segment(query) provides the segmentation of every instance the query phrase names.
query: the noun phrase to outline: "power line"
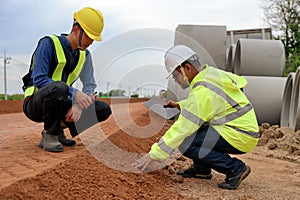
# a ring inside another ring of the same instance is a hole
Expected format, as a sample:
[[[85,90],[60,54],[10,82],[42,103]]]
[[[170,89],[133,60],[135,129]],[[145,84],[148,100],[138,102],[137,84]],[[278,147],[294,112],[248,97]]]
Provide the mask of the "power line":
[[[26,70],[29,66],[29,65],[21,61],[17,60],[15,58],[10,60],[12,61],[10,62],[14,62],[15,64],[15,66],[23,68],[24,67],[26,67]]]

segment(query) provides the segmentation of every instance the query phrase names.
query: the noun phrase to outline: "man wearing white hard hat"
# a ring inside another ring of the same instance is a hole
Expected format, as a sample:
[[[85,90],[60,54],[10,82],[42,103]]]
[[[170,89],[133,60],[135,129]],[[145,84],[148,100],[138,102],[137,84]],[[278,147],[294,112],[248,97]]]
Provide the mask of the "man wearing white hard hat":
[[[203,64],[201,65],[196,53],[189,47],[182,45],[176,45],[168,50],[165,55],[165,66],[169,74],[167,78],[172,76],[177,83],[183,88],[189,87],[189,94],[188,98],[179,102],[169,101],[163,106],[176,107],[182,111],[176,121],[157,142],[152,145],[150,152],[143,157],[134,164],[137,168],[145,171],[148,165],[154,161],[160,161],[166,159],[178,148],[183,155],[193,160],[193,164],[189,169],[177,171],[177,175],[202,179],[212,179],[212,169],[222,174],[226,175],[225,181],[217,186],[226,189],[234,189],[238,187],[242,180],[246,178],[251,171],[250,167],[238,158],[232,157],[228,154],[243,154],[252,151],[258,142],[259,136],[259,130],[254,109],[242,90],[246,86],[247,82],[243,77]]]

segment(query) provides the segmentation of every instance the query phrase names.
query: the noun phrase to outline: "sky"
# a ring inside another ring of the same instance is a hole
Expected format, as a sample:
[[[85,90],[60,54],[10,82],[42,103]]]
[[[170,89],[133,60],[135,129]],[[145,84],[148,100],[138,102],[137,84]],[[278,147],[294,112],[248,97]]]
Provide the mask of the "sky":
[[[99,9],[104,15],[104,27],[101,42],[95,42],[89,48],[93,56],[95,71],[95,79],[98,85],[97,91],[105,92],[112,89],[123,89],[128,93],[141,92],[145,95],[151,95],[166,87],[167,82],[165,78],[167,73],[163,65],[163,57],[165,50],[172,46],[174,31],[179,24],[207,25],[225,25],[227,30],[262,28],[268,27],[263,20],[263,11],[260,0],[212,0],[208,1],[200,0],[111,0],[54,0],[48,1],[28,0],[24,1],[16,0],[1,0],[0,15],[0,93],[4,93],[4,52],[11,58],[6,66],[7,94],[22,94],[22,77],[28,71],[31,55],[36,47],[38,40],[45,35],[66,33],[70,32],[73,19],[73,13],[83,7],[88,6]],[[80,83],[76,83],[75,87],[81,87]]]

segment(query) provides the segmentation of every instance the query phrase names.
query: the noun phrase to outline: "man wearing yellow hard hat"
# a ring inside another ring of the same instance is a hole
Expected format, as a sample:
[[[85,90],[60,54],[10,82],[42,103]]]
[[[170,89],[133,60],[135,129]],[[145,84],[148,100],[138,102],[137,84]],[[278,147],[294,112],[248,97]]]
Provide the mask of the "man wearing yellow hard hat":
[[[68,128],[73,137],[97,123],[106,120],[111,114],[111,109],[109,104],[95,99],[94,93],[97,86],[94,77],[91,53],[86,49],[92,44],[94,40],[101,41],[101,34],[104,25],[103,16],[99,10],[89,7],[85,7],[74,13],[74,19],[72,29],[69,34],[53,35],[46,36],[40,39],[36,48],[32,56],[29,72],[23,78],[23,88],[25,95],[23,109],[26,116],[34,122],[44,122],[44,128],[42,132],[42,137],[39,146],[46,151],[53,152],[60,152],[64,150],[64,146],[72,146],[76,144],[76,140],[68,139],[65,135],[63,129]],[[83,86],[81,91],[71,86],[79,77]]]

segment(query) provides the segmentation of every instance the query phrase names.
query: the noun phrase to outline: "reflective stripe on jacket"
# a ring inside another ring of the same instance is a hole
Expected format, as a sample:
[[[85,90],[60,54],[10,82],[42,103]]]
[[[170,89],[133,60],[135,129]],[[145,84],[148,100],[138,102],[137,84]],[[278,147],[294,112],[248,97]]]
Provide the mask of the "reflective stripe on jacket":
[[[252,151],[258,142],[259,134],[259,130],[255,113],[251,104],[245,95],[241,90],[247,83],[246,79],[240,76],[211,67],[205,66],[205,68],[195,76],[190,85],[190,89],[188,98],[180,102],[178,102],[181,109],[181,112],[177,120],[169,129],[159,141],[151,146],[150,157],[155,160],[160,160],[165,159],[183,142],[185,138],[196,132],[202,125],[209,125],[215,128],[222,137],[235,148],[243,152],[248,152]]]
[[[62,80],[63,72],[65,66],[67,62],[66,59],[63,47],[62,46],[59,39],[56,35],[52,35],[48,37],[51,38],[53,42],[55,51],[56,59],[57,64],[51,78],[55,81],[60,81]],[[79,58],[76,66],[73,71],[69,74],[68,74],[66,82],[67,85],[70,86],[74,83],[79,76],[82,70],[85,60],[86,56],[86,52],[80,50]],[[27,86],[27,87],[24,92],[25,93],[25,97],[30,96],[35,93],[38,89],[32,85],[31,86]],[[33,58],[33,62],[31,65],[31,69],[29,70],[33,70],[34,62],[34,56]]]

